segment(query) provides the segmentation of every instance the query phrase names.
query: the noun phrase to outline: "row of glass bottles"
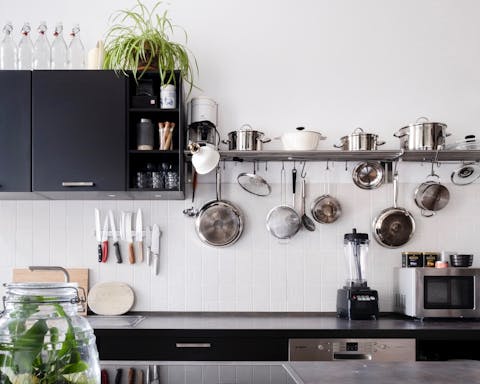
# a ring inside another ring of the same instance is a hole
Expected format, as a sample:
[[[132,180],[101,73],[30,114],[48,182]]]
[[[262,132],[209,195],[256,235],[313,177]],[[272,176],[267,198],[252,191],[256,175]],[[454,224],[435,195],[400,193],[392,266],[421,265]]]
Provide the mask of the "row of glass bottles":
[[[23,70],[40,69],[81,69],[85,68],[85,54],[84,47],[80,39],[79,34],[80,29],[78,24],[74,26],[70,35],[72,38],[68,47],[63,37],[63,27],[62,23],[57,23],[52,44],[50,44],[46,34],[47,26],[45,22],[41,22],[38,28],[38,37],[33,45],[30,35],[31,28],[29,23],[24,24],[21,31],[22,36],[17,47],[12,37],[13,25],[9,21],[3,28],[4,38],[0,45],[0,69],[19,69]]]

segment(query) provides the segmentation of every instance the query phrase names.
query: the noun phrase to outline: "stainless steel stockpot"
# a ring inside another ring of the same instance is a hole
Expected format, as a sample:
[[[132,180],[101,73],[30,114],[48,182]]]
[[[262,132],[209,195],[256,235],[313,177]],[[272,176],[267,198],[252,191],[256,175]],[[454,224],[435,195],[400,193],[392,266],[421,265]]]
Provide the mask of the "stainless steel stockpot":
[[[228,140],[221,141],[225,144],[228,144],[228,150],[249,151],[255,151],[262,150],[263,144],[271,141],[271,139],[265,138],[264,133],[253,129],[249,124],[244,124],[239,130],[228,132]]]
[[[334,145],[335,148],[339,148],[346,151],[350,151],[377,150],[379,146],[384,145],[386,141],[380,141],[377,134],[365,133],[362,128],[356,128],[352,134],[344,136],[341,138],[339,143]]]
[[[445,138],[451,135],[446,132],[447,126],[445,123],[434,122],[430,122],[428,118],[424,117],[418,118],[414,124],[410,124],[402,128],[394,134],[395,137],[400,138],[400,148],[407,150],[435,150],[442,149],[445,145]]]

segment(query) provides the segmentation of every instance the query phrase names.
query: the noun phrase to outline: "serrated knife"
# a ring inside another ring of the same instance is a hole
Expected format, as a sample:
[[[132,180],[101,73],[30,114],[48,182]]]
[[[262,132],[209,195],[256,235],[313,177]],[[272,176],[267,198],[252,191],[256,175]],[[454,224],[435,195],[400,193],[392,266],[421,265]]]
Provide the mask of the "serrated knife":
[[[117,263],[122,263],[122,259],[121,255],[120,248],[118,241],[117,231],[116,230],[115,219],[112,210],[109,210],[108,214],[110,223],[110,226],[112,233],[113,244],[114,246]]]
[[[133,243],[132,226],[132,213],[128,212],[127,214],[126,212],[126,220],[125,227],[126,235],[125,233],[126,239],[127,243],[128,241],[129,257],[129,263],[134,265],[135,261],[135,256]]]
[[[143,235],[142,212],[140,208],[137,210],[136,219],[136,223],[135,230],[136,232],[135,236],[135,240],[138,246],[137,247],[137,258],[139,262],[143,262]]]
[[[108,222],[108,215],[105,217],[102,235],[102,257],[101,261],[104,263],[107,261],[108,257],[108,229],[109,231]]]
[[[152,242],[151,249],[153,256],[153,273],[156,275],[160,274],[159,273],[159,261],[160,243],[160,239],[161,233],[159,228],[157,224],[154,224],[152,230]]]
[[[95,208],[95,232],[96,238],[98,245],[97,250],[97,254],[98,262],[102,262],[102,240],[101,236],[100,219],[100,213],[99,209]]]

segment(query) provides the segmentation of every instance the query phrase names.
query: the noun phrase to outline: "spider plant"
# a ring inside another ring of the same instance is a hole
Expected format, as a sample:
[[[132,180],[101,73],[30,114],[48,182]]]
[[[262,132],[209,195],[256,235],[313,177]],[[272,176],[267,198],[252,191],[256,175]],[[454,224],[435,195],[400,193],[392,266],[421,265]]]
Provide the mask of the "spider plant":
[[[179,70],[182,78],[189,86],[189,95],[194,85],[194,73],[198,73],[198,66],[194,55],[182,44],[172,41],[170,37],[177,28],[183,32],[186,44],[188,37],[186,31],[181,27],[173,24],[168,15],[167,10],[160,11],[161,1],[156,2],[151,11],[139,0],[136,4],[133,8],[116,11],[111,17],[113,24],[107,32],[106,37],[105,56],[103,67],[125,73],[130,70],[136,80],[140,79],[147,71],[158,70],[160,76],[161,84],[175,83],[174,70]]]

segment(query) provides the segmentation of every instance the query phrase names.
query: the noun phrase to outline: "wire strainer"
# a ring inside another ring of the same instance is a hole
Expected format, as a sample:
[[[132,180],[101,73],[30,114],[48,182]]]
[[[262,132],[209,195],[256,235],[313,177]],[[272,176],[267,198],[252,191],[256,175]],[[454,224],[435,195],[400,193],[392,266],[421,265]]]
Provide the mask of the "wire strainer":
[[[291,207],[287,205],[285,201],[286,197],[286,175],[284,166],[282,162],[281,177],[281,205],[272,208],[269,212],[266,219],[266,225],[269,232],[275,237],[279,239],[289,239],[297,233],[301,227],[301,219],[297,212]]]
[[[253,164],[253,173],[240,173],[237,178],[237,182],[239,183],[242,188],[248,192],[258,196],[268,196],[271,192],[271,188],[267,181],[260,176],[256,174],[256,161]]]

